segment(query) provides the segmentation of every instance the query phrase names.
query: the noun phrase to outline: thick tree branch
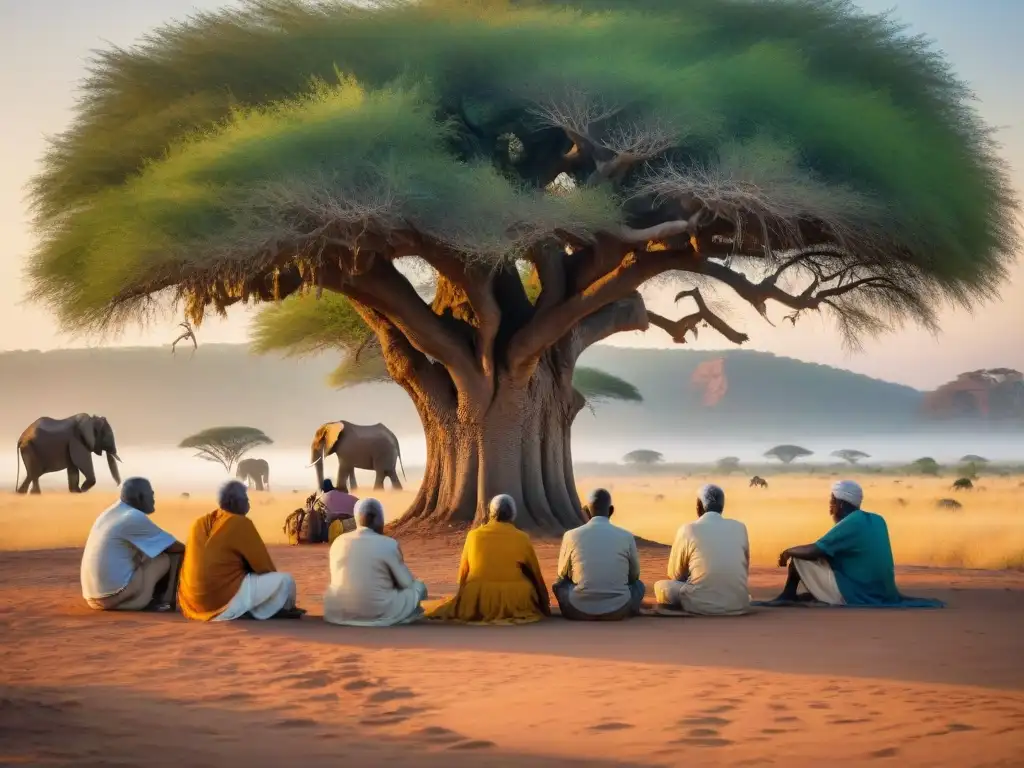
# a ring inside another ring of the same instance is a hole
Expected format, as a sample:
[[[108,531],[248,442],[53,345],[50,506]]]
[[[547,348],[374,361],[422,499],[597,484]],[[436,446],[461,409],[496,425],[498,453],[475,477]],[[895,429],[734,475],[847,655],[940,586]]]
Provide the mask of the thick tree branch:
[[[591,284],[582,292],[543,312],[538,312],[530,323],[513,338],[509,350],[510,367],[524,374],[530,373],[543,352],[568,333],[571,328],[588,316],[608,304],[627,297],[648,280],[671,269],[690,269],[697,261],[692,253],[665,250],[624,254],[615,268]]]
[[[680,292],[676,297],[676,302],[685,297],[692,298],[697,305],[698,311],[675,321],[671,321],[653,312],[647,312],[650,323],[666,331],[676,343],[682,344],[686,343],[686,334],[692,331],[696,339],[698,332],[698,327],[701,322],[705,322],[734,344],[743,344],[750,338],[745,334],[735,330],[720,317],[709,309],[698,288],[686,291]]]
[[[393,263],[382,257],[376,257],[363,272],[345,277],[338,286],[338,290],[363,305],[380,313],[403,334],[414,348],[445,365],[451,372],[453,379],[460,390],[469,391],[476,387],[479,375],[470,349],[459,336],[451,331],[420,297],[413,286],[395,267]]]
[[[635,290],[631,295],[608,304],[580,321],[571,333],[571,356],[574,361],[589,347],[616,333],[631,331],[646,331],[648,327],[648,316],[643,299]]]
[[[501,310],[494,294],[494,271],[482,266],[468,264],[456,255],[439,248],[424,247],[419,255],[463,293],[468,301],[474,317],[470,323],[476,327],[476,360],[479,370],[491,380],[495,372],[494,347],[501,321]]]

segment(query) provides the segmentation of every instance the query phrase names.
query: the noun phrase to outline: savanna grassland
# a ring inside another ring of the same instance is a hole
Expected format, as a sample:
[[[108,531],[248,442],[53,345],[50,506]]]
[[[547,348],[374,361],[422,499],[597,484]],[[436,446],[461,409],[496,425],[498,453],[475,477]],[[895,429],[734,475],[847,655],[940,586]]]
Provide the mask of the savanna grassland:
[[[911,476],[852,474],[865,487],[865,508],[886,516],[897,564],[988,569],[1024,569],[1024,479],[1017,477],[982,477],[973,491],[951,491],[952,477],[930,478]],[[692,518],[696,491],[705,482],[720,483],[727,493],[727,514],[748,525],[754,566],[773,566],[784,547],[813,541],[828,528],[827,501],[830,483],[837,478],[820,474],[781,474],[768,477],[769,489],[749,488],[747,475],[720,476],[710,472],[679,477],[661,474],[581,478],[578,483],[582,499],[595,487],[604,486],[612,491],[616,507],[616,522],[642,537],[668,544],[680,524]],[[0,549],[17,550],[83,546],[94,516],[114,498],[108,491],[94,491],[77,497],[54,491],[37,497],[0,494]],[[288,492],[253,493],[252,517],[268,544],[285,544],[282,523],[287,514],[304,501],[303,493]],[[184,540],[191,520],[212,508],[212,493],[196,493],[185,499],[177,492],[159,495],[155,522]],[[400,515],[415,494],[415,483],[402,492],[359,488],[357,495],[374,495],[383,501],[390,516]],[[937,500],[954,497],[963,507],[957,510],[936,508]]]

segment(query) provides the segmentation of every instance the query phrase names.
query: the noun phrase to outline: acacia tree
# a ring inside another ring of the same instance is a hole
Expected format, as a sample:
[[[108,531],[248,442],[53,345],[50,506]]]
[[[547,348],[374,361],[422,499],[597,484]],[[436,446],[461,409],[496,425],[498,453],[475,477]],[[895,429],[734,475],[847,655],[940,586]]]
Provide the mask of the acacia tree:
[[[855,465],[863,459],[870,458],[870,455],[864,452],[854,449],[840,449],[830,454],[834,457],[842,459],[851,465]]]
[[[785,464],[790,464],[796,459],[812,455],[813,452],[800,446],[785,444],[776,446],[765,452],[764,456],[768,458],[775,458]]]
[[[664,459],[663,454],[657,451],[649,449],[638,449],[626,454],[623,458],[623,462],[628,464],[651,465],[661,463]]]
[[[934,308],[945,298],[968,304],[995,291],[1015,245],[1015,200],[990,136],[943,57],[884,16],[864,16],[845,0],[534,0],[428,0],[363,4],[275,0],[207,14],[156,31],[136,47],[98,53],[70,128],[53,140],[32,190],[41,244],[30,265],[35,297],[55,308],[66,328],[119,327],[166,298],[181,301],[190,322],[239,302],[271,302],[306,291],[344,296],[377,339],[388,374],[410,394],[422,420],[429,446],[425,479],[405,521],[444,524],[478,519],[492,493],[509,492],[521,506],[520,525],[559,531],[584,520],[571,478],[569,428],[584,402],[572,386],[574,364],[587,347],[618,332],[661,328],[679,343],[706,325],[738,345],[749,338],[714,308],[710,292],[722,288],[770,319],[769,306],[781,308],[794,323],[806,312],[829,313],[847,341],[908,318],[934,326]],[[647,308],[639,289],[658,278],[676,281],[689,310],[673,320]],[[415,290],[414,265],[433,274],[437,289],[428,304]],[[533,296],[523,285],[520,266],[532,276]]]
[[[245,426],[226,426],[209,428],[186,438],[179,444],[179,448],[194,449],[199,450],[195,457],[220,464],[230,474],[233,467],[243,455],[257,446],[272,444],[272,440],[259,429]]]

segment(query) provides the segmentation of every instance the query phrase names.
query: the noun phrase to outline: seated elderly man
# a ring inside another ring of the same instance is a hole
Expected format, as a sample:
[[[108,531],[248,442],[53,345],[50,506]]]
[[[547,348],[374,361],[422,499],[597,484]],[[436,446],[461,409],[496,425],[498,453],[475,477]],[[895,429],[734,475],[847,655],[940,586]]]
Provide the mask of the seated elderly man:
[[[748,612],[750,604],[748,585],[750,553],[747,529],[742,522],[724,518],[725,494],[719,486],[708,484],[700,489],[696,503],[697,520],[685,524],[678,530],[671,550],[668,567],[668,579],[656,583],[654,589],[658,605],[701,615],[736,615]]]
[[[419,603],[427,597],[426,584],[415,579],[405,564],[398,542],[384,534],[384,511],[380,502],[372,497],[358,501],[355,507],[356,530],[335,540],[330,547],[329,556],[331,582],[324,596],[324,620],[334,624],[357,626],[388,626],[409,623],[423,614]]]
[[[204,621],[222,621],[240,619],[298,618],[306,612],[295,607],[296,585],[291,575],[278,572],[256,527],[247,516],[250,508],[246,485],[233,479],[224,485],[219,494],[219,508],[193,522],[186,549],[178,595],[181,611],[186,618]]]
[[[881,516],[862,510],[863,490],[854,481],[839,481],[832,487],[829,510],[835,525],[815,543],[789,548],[780,555],[779,567],[788,567],[788,578],[783,592],[776,600],[780,602],[815,600],[831,605],[886,605],[899,604],[904,600],[898,591],[895,581],[894,561],[886,523]],[[807,593],[797,593],[801,582]]]
[[[631,533],[612,524],[610,518],[614,512],[610,493],[603,488],[592,492],[588,505],[590,521],[565,533],[562,540],[558,563],[558,580],[552,587],[563,617],[572,620],[620,620],[639,613],[645,590],[640,574],[639,560],[635,539]]]
[[[184,545],[154,524],[149,517],[155,510],[155,494],[149,481],[140,477],[131,477],[124,482],[119,501],[101,513],[90,530],[83,555],[80,574],[83,597],[91,608],[98,610],[120,610],[136,611],[150,608],[163,611],[172,609]]]

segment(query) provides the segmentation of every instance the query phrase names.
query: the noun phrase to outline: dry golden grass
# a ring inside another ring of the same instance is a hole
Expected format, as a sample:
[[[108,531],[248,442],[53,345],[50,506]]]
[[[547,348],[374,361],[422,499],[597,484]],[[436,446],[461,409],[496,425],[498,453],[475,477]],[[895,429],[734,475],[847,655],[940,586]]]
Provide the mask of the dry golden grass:
[[[866,494],[865,507],[886,516],[898,564],[999,569],[1024,567],[1024,491],[1016,478],[982,478],[976,491],[954,494],[950,489],[951,480],[910,477],[860,476]],[[812,542],[830,526],[826,504],[832,478],[792,475],[769,477],[769,490],[748,489],[746,476],[713,479],[727,490],[727,515],[745,521],[750,532],[753,565],[774,566],[779,552],[787,546]],[[0,550],[16,550],[82,546],[96,514],[112,500],[111,494],[94,492],[79,496],[53,492],[39,496],[0,495]],[[612,490],[616,507],[616,521],[641,536],[669,544],[677,527],[694,515],[694,496],[699,485],[714,478],[709,475],[684,478],[645,477],[623,478],[584,478],[579,481],[581,493],[601,485]],[[254,493],[252,516],[267,543],[285,543],[282,527],[285,515],[304,501],[302,493]],[[174,494],[160,496],[154,521],[183,540],[193,519],[213,508],[212,494],[199,494],[187,499]],[[412,499],[414,490],[398,492],[385,491],[376,493],[392,514],[400,513]],[[937,510],[935,502],[942,497],[956,497],[964,506],[960,511]]]

